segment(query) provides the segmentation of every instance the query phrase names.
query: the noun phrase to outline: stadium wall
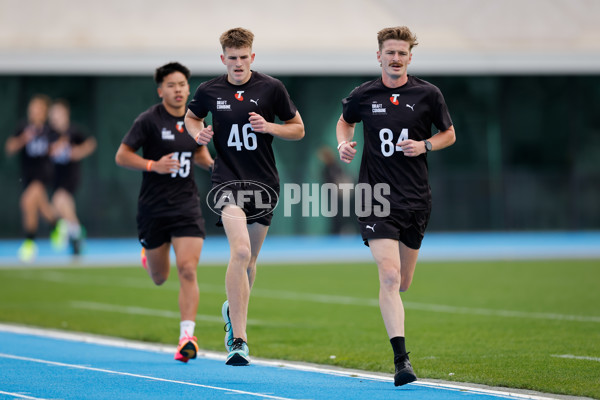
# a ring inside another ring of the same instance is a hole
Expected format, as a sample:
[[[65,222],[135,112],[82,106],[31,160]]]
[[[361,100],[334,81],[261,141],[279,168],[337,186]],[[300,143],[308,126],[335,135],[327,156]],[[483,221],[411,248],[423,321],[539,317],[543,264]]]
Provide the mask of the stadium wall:
[[[434,205],[429,231],[512,230],[577,230],[600,229],[600,169],[597,161],[600,157],[600,117],[596,111],[600,98],[600,75],[476,75],[420,75],[440,87],[445,96],[457,131],[457,143],[449,149],[431,154],[429,161]],[[138,114],[159,100],[151,75],[0,75],[0,91],[3,95],[0,110],[0,127],[2,142],[13,133],[18,121],[24,117],[28,98],[35,93],[45,93],[52,97],[65,97],[72,103],[72,119],[99,139],[97,152],[83,162],[83,181],[77,196],[78,212],[90,236],[101,237],[135,236],[135,212],[141,174],[115,166],[114,156],[120,141]],[[276,75],[285,83],[305,122],[307,136],[300,142],[275,141],[275,150],[282,182],[303,183],[321,183],[322,164],[317,156],[319,147],[327,146],[335,150],[335,125],[341,111],[341,101],[356,85],[375,76],[294,76]],[[0,181],[4,196],[0,196],[1,222],[0,237],[6,238],[22,236],[18,206],[20,190],[18,157],[7,158],[2,151]],[[322,217],[302,217],[299,207],[292,208],[292,217],[284,218],[283,207],[277,207],[271,234],[329,234],[329,219]],[[197,179],[202,199],[210,187],[209,176],[197,169]],[[209,235],[223,233],[214,224],[216,217],[204,206]],[[198,84],[210,76],[192,76],[192,92]],[[359,162],[344,167],[356,178]],[[347,233],[356,233],[355,223],[348,221]],[[357,133],[360,148],[362,130],[359,126]]]

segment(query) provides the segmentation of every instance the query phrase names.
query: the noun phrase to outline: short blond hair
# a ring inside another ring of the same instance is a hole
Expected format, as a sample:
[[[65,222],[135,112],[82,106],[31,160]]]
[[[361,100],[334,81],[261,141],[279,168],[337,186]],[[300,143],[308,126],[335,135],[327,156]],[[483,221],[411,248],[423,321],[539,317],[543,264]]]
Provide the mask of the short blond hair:
[[[413,34],[408,27],[404,26],[399,26],[397,27],[385,28],[379,31],[377,35],[379,50],[381,51],[384,41],[392,39],[398,40],[402,40],[408,42],[410,46],[409,48],[411,51],[413,47],[418,45],[417,39],[416,35]]]
[[[235,48],[237,49],[247,47],[251,49],[253,44],[254,34],[250,31],[243,28],[239,27],[237,28],[233,28],[223,33],[220,37],[220,43],[222,47],[223,51],[225,51],[225,48]]]

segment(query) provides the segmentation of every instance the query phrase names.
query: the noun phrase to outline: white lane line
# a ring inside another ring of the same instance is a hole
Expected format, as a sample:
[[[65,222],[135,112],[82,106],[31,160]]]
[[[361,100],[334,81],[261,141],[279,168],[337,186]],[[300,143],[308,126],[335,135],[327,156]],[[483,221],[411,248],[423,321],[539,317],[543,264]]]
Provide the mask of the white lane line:
[[[554,354],[556,355],[550,355],[553,357],[569,359],[585,360],[589,361],[593,361],[600,362],[600,357],[581,356],[569,355],[571,354],[558,355]]]
[[[2,394],[10,396],[17,398],[32,400],[46,400],[46,399],[28,396],[20,393],[14,393],[10,392],[0,391],[0,394]]]
[[[64,363],[52,361],[12,355],[8,354],[0,353],[0,357],[4,358],[43,364],[84,370],[131,377],[163,382],[172,383],[209,389],[238,394],[242,394],[252,396],[269,399],[284,400],[292,400],[294,399],[284,397],[274,396],[266,394],[245,391],[214,386],[174,380],[124,372],[110,370],[85,366],[81,365]]]

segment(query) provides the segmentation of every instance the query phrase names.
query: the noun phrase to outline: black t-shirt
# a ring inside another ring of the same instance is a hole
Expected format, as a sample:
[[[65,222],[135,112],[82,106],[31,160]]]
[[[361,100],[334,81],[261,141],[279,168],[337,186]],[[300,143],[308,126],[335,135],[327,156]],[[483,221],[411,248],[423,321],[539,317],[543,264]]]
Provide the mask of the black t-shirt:
[[[431,193],[428,181],[428,168],[425,154],[414,157],[405,157],[400,149],[396,147],[396,143],[408,139],[420,141],[430,138],[433,124],[440,132],[446,130],[453,125],[442,94],[437,87],[421,79],[409,75],[407,83],[400,87],[391,89],[385,86],[380,78],[365,83],[353,90],[349,96],[342,101],[344,120],[349,123],[363,122],[364,136],[364,146],[358,182],[373,185],[380,183],[390,184],[390,195],[386,197],[394,208],[419,210],[428,209],[431,204]]]
[[[197,89],[193,99],[187,107],[198,117],[205,118],[210,111],[212,115],[214,136],[213,141],[217,153],[212,178],[213,183],[221,183],[237,180],[253,180],[272,186],[278,186],[279,180],[272,146],[273,136],[269,134],[254,133],[249,122],[249,112],[257,112],[268,122],[274,122],[276,117],[283,121],[291,120],[296,114],[297,110],[282,82],[270,76],[253,71],[248,82],[239,86],[228,83],[226,74],[201,84]]]
[[[45,183],[49,183],[52,176],[52,165],[49,154],[50,145],[58,137],[46,123],[41,129],[35,129],[36,134],[33,139],[26,144],[22,149],[20,153],[21,170],[23,180],[28,183],[34,180],[39,180]],[[29,123],[23,122],[19,126],[14,134],[16,136],[22,135]]]
[[[178,159],[180,163],[180,169],[176,172],[168,174],[161,174],[143,171],[143,178],[138,201],[138,215],[151,217],[185,215],[192,216],[201,214],[199,197],[197,187],[194,180],[194,168],[193,157],[199,146],[188,133],[184,124],[184,116],[176,117],[168,113],[163,104],[160,103],[151,107],[137,118],[122,142],[135,150],[142,148],[144,158],[157,161],[166,154],[173,153],[173,157]]]
[[[58,154],[53,154],[51,157],[53,162],[60,165],[71,166],[79,164],[79,161],[72,161],[70,157],[71,155],[71,150],[72,146],[76,146],[82,144],[87,138],[82,129],[76,125],[71,124],[67,130],[64,134],[66,137],[69,146],[65,146]],[[61,133],[55,132],[55,136],[57,140],[62,138]]]
[[[71,150],[72,146],[76,146],[81,144],[88,138],[81,128],[74,124],[71,124],[65,133],[69,145],[62,148],[58,154],[54,154],[50,157],[55,165],[55,172],[58,180],[73,180],[77,182],[79,180],[80,174],[81,162],[71,160]],[[56,133],[56,137],[61,138],[60,134]]]

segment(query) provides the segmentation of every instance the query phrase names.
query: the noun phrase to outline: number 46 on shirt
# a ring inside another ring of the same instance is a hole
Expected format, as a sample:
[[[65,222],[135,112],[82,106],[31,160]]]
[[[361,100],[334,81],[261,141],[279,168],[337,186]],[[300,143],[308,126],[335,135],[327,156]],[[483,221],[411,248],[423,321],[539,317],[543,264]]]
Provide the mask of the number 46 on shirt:
[[[381,152],[385,157],[389,157],[393,155],[395,151],[404,151],[397,145],[401,142],[408,139],[408,129],[406,128],[402,129],[398,138],[395,144],[393,142],[394,134],[390,128],[384,128],[379,131],[379,135],[381,142]]]
[[[230,134],[227,143],[228,147],[235,147],[237,151],[241,151],[244,147],[247,150],[255,150],[257,147],[257,139],[256,134],[252,131],[252,127],[250,123],[242,125],[242,136],[240,141],[240,135],[239,128],[238,124],[233,124],[231,128]]]

